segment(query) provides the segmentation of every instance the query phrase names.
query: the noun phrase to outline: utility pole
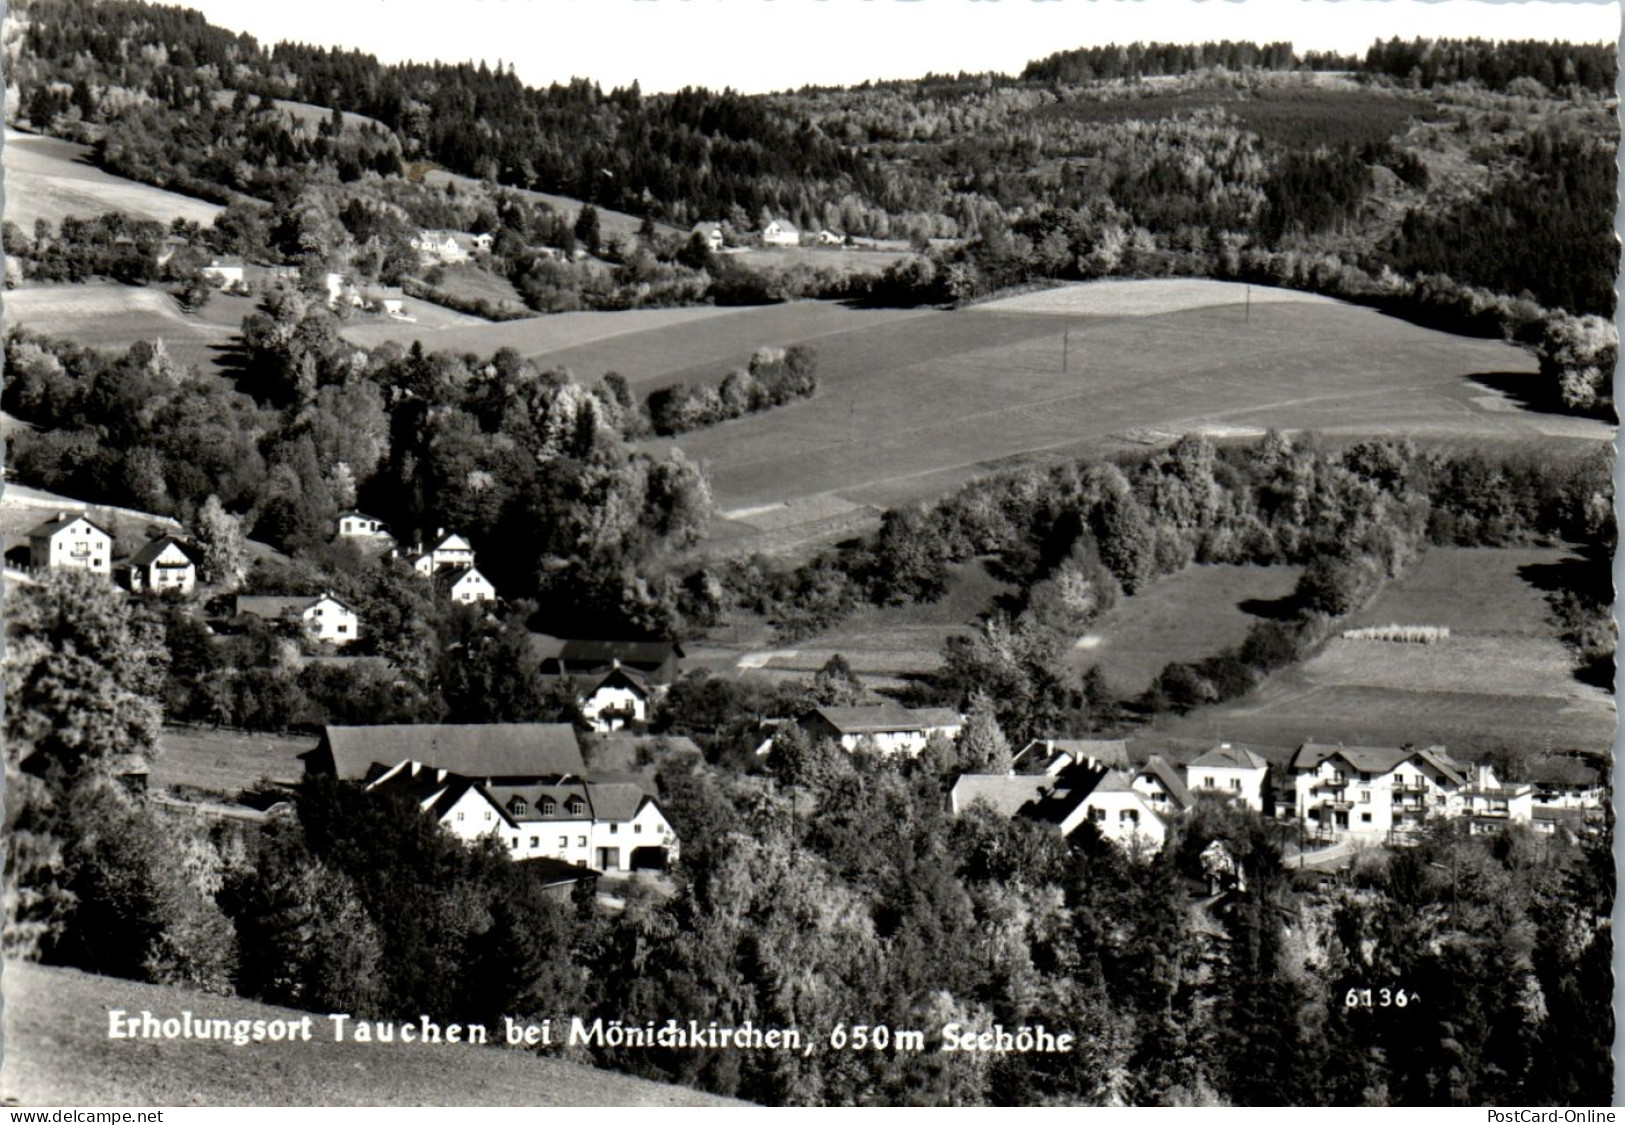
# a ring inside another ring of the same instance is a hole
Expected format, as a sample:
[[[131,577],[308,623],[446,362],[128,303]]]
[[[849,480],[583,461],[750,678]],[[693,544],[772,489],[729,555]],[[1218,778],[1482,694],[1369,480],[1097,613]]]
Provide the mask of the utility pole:
[[[1068,374],[1069,344],[1069,330],[1064,330],[1063,335],[1063,354],[1062,375]]]
[[[1250,323],[1250,282],[1246,287],[1245,316],[1245,322]]]

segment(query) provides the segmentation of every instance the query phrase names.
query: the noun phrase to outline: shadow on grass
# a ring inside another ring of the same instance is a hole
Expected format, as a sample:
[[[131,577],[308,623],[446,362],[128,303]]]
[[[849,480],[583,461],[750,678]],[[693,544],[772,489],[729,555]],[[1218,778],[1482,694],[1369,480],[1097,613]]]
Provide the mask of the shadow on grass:
[[[1595,640],[1596,620],[1606,614],[1614,599],[1610,558],[1596,551],[1587,549],[1550,563],[1530,563],[1517,568],[1520,578],[1545,594],[1560,629],[1563,642],[1576,652],[1578,657],[1573,673],[1579,682],[1613,692],[1616,664],[1613,654]]]
[[[1559,382],[1555,378],[1538,374],[1511,372],[1489,372],[1472,374],[1467,377],[1470,382],[1505,395],[1523,409],[1539,413],[1573,416],[1600,416],[1568,409],[1562,401]]]
[[[1283,597],[1271,599],[1254,598],[1245,599],[1237,603],[1237,608],[1247,615],[1273,621],[1286,621],[1296,619],[1302,612],[1302,602],[1296,594],[1290,594]]]

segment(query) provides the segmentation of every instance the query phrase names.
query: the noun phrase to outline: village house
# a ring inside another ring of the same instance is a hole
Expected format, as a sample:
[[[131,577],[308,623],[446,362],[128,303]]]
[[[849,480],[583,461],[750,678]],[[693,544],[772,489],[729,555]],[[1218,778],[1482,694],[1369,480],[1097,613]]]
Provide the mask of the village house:
[[[409,240],[410,247],[417,252],[424,264],[438,263],[447,264],[457,264],[468,260],[469,256],[450,231],[442,230],[421,230]]]
[[[236,615],[248,615],[271,621],[297,621],[311,639],[341,647],[360,638],[360,619],[354,610],[329,593],[316,596],[279,596],[239,595],[234,599]]]
[[[409,323],[416,323],[416,319],[406,313],[405,292],[397,286],[375,286],[367,289],[363,295],[364,306],[367,310],[381,314],[393,319]]]
[[[1023,816],[1054,826],[1062,836],[1069,836],[1085,823],[1091,824],[1100,835],[1135,855],[1159,850],[1167,836],[1167,823],[1136,789],[1128,772],[1078,763],[1054,775],[988,774],[961,774],[950,792],[950,812],[957,815],[980,803],[1005,816]]]
[[[1255,752],[1226,743],[1222,743],[1191,761],[1186,768],[1186,785],[1195,793],[1218,792],[1255,811],[1263,812],[1264,788],[1269,764]]]
[[[338,537],[342,539],[359,539],[394,542],[384,521],[355,510],[348,510],[338,514]]]
[[[491,583],[474,566],[445,567],[434,575],[435,586],[449,600],[458,604],[472,604],[496,601],[496,592]]]
[[[1461,767],[1446,754],[1443,747],[1417,748],[1348,747],[1305,743],[1296,751],[1287,768],[1294,795],[1293,816],[1322,840],[1349,837],[1381,842],[1420,829],[1429,816],[1460,815],[1464,807],[1462,792],[1468,783]],[[1483,806],[1488,810],[1493,803],[1486,794]]]
[[[55,517],[36,526],[28,532],[30,565],[36,569],[80,569],[104,576],[110,576],[113,538],[110,532],[93,522],[83,514],[59,512]]]
[[[578,700],[582,715],[596,732],[612,732],[647,723],[650,717],[650,706],[662,690],[651,683],[647,675],[634,669],[616,663],[601,675],[590,676],[579,684]]]
[[[172,535],[165,535],[148,542],[126,562],[128,588],[133,592],[161,593],[173,590],[183,595],[193,594],[199,580],[199,573],[204,561],[202,551]]]
[[[786,220],[774,219],[764,227],[761,236],[763,246],[777,246],[782,247],[799,245],[800,235],[796,228]]]
[[[426,548],[419,544],[405,551],[394,552],[395,557],[402,557],[417,571],[427,577],[432,577],[439,571],[446,568],[472,568],[475,564],[475,557],[471,544],[462,536],[439,528],[432,545]]]
[[[1195,804],[1195,798],[1175,768],[1159,755],[1151,755],[1143,766],[1130,771],[1131,785],[1152,809],[1165,818],[1188,810]]]
[[[324,286],[327,304],[331,308],[346,306],[354,308],[364,307],[364,298],[355,284],[340,273],[329,271],[324,276]]]
[[[725,243],[724,233],[720,224],[713,222],[703,222],[695,223],[692,233],[700,234],[706,241],[707,246],[714,254],[723,251]]]
[[[525,784],[583,776],[587,772],[574,727],[567,723],[493,723],[489,724],[396,724],[357,726],[327,725],[317,746],[299,755],[308,776],[324,775],[347,781],[368,781],[404,761],[420,762],[453,773],[495,784]]]
[[[408,759],[397,764],[368,782],[368,791],[406,795],[450,833],[470,844],[491,836],[515,860],[550,859],[611,874],[643,869],[663,870],[680,856],[678,837],[655,799],[634,783],[594,782],[565,776],[552,781],[504,784],[472,778]]]
[[[1508,823],[1532,824],[1534,808],[1534,785],[1527,783],[1501,783],[1491,765],[1479,764],[1472,767],[1471,780],[1461,788],[1462,814],[1469,818],[1469,831],[1478,834],[1502,831]]]
[[[883,755],[903,754],[913,757],[923,751],[931,735],[939,734],[947,738],[956,738],[963,726],[963,716],[950,709],[927,709],[911,710],[892,701],[874,705],[817,708],[798,718],[798,725],[812,737],[834,740],[849,752],[865,746]]]
[[[817,244],[821,246],[840,246],[844,244],[844,239],[842,235],[827,229],[820,229],[817,234]]]
[[[1534,807],[1541,808],[1596,810],[1605,807],[1608,797],[1601,770],[1575,757],[1549,756],[1535,763],[1530,770],[1530,780],[1534,787]]]

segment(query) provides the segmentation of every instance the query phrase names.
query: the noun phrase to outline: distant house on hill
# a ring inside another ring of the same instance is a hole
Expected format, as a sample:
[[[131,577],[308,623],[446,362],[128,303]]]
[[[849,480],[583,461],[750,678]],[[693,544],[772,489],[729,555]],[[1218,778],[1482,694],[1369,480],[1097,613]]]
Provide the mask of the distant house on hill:
[[[725,245],[725,239],[721,225],[715,222],[699,222],[693,228],[692,233],[701,235],[706,241],[708,247],[714,253],[722,251]]]
[[[761,236],[761,240],[764,246],[797,246],[800,242],[800,235],[796,228],[786,220],[775,219],[769,222],[763,229]]]
[[[1069,836],[1088,822],[1099,834],[1133,853],[1158,850],[1167,836],[1167,823],[1134,787],[1130,775],[1121,770],[1079,764],[1068,767],[1055,775],[1000,775],[966,774],[957,779],[950,793],[950,811],[957,816],[980,803],[1005,816],[1023,816],[1055,827],[1062,836]]]
[[[403,724],[364,726],[326,726],[318,746],[300,755],[307,775],[328,775],[342,780],[367,781],[403,762],[410,761],[493,783],[518,783],[582,776],[586,771],[575,731],[569,723],[499,723],[491,724]]]
[[[82,514],[59,512],[55,517],[34,527],[28,532],[30,563],[35,569],[79,569],[106,576],[111,575],[112,534]]]
[[[410,247],[419,253],[420,258],[425,264],[434,263],[454,264],[467,261],[469,256],[450,231],[442,230],[421,230],[409,240]]]
[[[440,570],[433,576],[437,589],[452,602],[459,604],[471,604],[494,601],[497,593],[491,583],[474,566],[454,566]]]
[[[655,799],[634,783],[594,782],[573,778],[544,782],[501,783],[469,777],[413,761],[402,761],[370,780],[368,791],[405,795],[457,837],[471,844],[490,835],[516,860],[549,859],[609,873],[642,869],[664,869],[680,855],[678,837]]]
[[[826,229],[821,229],[817,234],[817,243],[821,246],[839,246],[844,244],[844,236]]]
[[[383,314],[389,318],[415,324],[415,319],[407,314],[404,291],[398,287],[388,286],[374,286],[367,289],[363,294],[364,305],[368,310]]]
[[[1446,754],[1443,747],[1357,747],[1304,743],[1294,754],[1287,769],[1294,791],[1294,816],[1320,838],[1356,837],[1380,842],[1421,828],[1430,816],[1459,816],[1464,807],[1461,792],[1469,781],[1462,767]]]
[[[684,653],[680,644],[669,641],[627,641],[566,639],[556,653],[544,656],[540,668],[542,675],[586,677],[603,674],[618,666],[643,674],[650,686],[664,688],[674,682],[680,674],[680,663]],[[537,638],[538,648],[546,643],[545,639]]]
[[[353,642],[360,637],[360,624],[358,616],[352,608],[329,593],[316,596],[284,596],[240,595],[235,598],[236,615],[248,615],[271,621],[298,621],[314,640],[341,646]]]
[[[963,726],[963,716],[950,709],[910,709],[893,702],[874,705],[845,707],[820,707],[800,717],[797,724],[813,737],[833,739],[849,752],[867,744],[884,755],[901,754],[916,756],[924,749],[931,735],[940,734],[948,738],[956,737]]]
[[[216,258],[199,270],[202,277],[217,284],[223,288],[236,290],[244,287],[245,279],[245,263],[239,258]]]
[[[342,274],[329,271],[324,276],[324,286],[328,307],[346,306],[359,309],[364,303],[363,297],[356,285]]]
[[[1191,761],[1186,768],[1186,784],[1194,793],[1218,792],[1256,811],[1263,812],[1264,796],[1263,792],[1268,770],[1268,762],[1252,751],[1226,743],[1222,743]]]
[[[432,544],[426,548],[420,544],[404,551],[397,551],[396,556],[404,558],[417,571],[427,577],[432,577],[441,569],[471,567],[475,566],[475,554],[468,540],[456,533],[449,533],[443,528],[439,528]]]
[[[1534,803],[1536,807],[1572,809],[1600,809],[1607,803],[1607,791],[1601,770],[1575,758],[1552,756],[1539,761],[1530,769],[1530,779],[1534,787]]]
[[[359,539],[377,541],[394,541],[383,521],[356,510],[348,510],[340,513],[338,520],[338,537],[342,539]]]
[[[203,562],[202,551],[174,536],[166,535],[149,542],[134,554],[127,563],[129,589],[133,592],[154,592],[174,591],[189,596],[196,587]]]

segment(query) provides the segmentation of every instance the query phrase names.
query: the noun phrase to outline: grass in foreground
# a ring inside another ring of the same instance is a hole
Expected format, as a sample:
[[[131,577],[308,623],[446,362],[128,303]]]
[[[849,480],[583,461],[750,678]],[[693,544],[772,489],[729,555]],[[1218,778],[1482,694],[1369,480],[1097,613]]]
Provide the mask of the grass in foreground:
[[[236,1019],[298,1019],[305,1014],[263,1004],[10,961],[4,966],[4,1059],[0,1066],[0,1094],[8,1104],[152,1107],[196,1105],[364,1105],[658,1106],[738,1104],[682,1087],[668,1086],[498,1047],[331,1043],[331,1025],[318,1016],[312,1043],[260,1043],[241,1047],[213,1042],[109,1040],[108,1011],[118,1009],[165,1018],[189,1009],[197,1017]]]

